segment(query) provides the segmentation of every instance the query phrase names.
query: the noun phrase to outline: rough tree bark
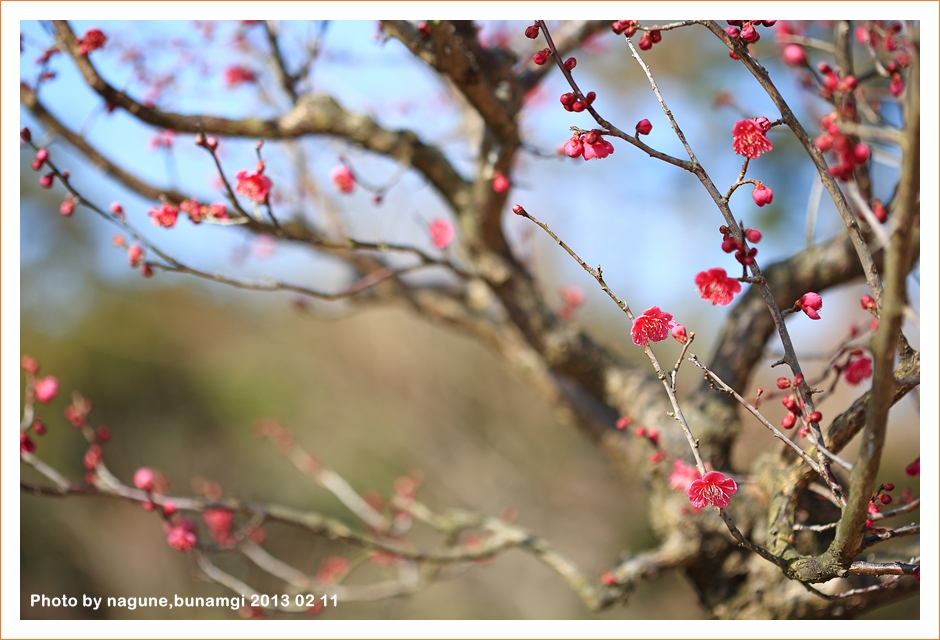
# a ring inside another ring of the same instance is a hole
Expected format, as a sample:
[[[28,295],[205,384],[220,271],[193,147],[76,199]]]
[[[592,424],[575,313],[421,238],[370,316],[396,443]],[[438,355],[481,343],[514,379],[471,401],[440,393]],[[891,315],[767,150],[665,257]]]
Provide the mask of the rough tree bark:
[[[659,431],[661,449],[672,458],[688,458],[689,444],[671,415],[675,412],[662,381],[648,364],[626,360],[560,318],[505,237],[501,219],[512,203],[491,185],[495,171],[508,175],[524,144],[518,123],[526,94],[559,68],[522,61],[515,52],[482,44],[472,22],[382,22],[384,37],[396,39],[458,92],[481,123],[475,172],[465,177],[440,149],[407,130],[390,130],[327,95],[307,95],[296,90],[299,71],[287,68],[279,52],[276,25],[267,24],[274,64],[293,106],[279,117],[263,120],[176,113],[145,105],[104,79],[91,56],[80,53],[77,35],[66,21],[55,21],[56,46],[71,57],[88,86],[106,102],[147,124],[193,135],[275,140],[330,136],[400,162],[424,177],[451,209],[459,225],[466,259],[458,266],[417,251],[401,250],[423,265],[438,264],[450,270],[456,285],[431,288],[410,284],[384,260],[379,244],[334,240],[296,218],[277,222],[246,215],[242,228],[340,258],[353,267],[356,281],[376,282],[360,292],[374,301],[404,300],[416,314],[481,341],[543,395],[560,416],[624,468],[645,468],[651,483],[648,518],[661,543],[655,550],[629,556],[611,567],[609,584],[589,579],[549,554],[534,537],[524,541],[507,531],[503,544],[527,546],[560,572],[592,610],[625,603],[638,583],[672,569],[683,572],[694,586],[703,606],[718,619],[847,618],[918,592],[920,582],[911,577],[883,580],[868,576],[913,573],[914,565],[899,557],[897,572],[861,563],[861,552],[878,541],[864,529],[889,408],[918,384],[920,358],[900,331],[907,299],[904,281],[919,258],[919,79],[917,27],[905,25],[910,63],[904,72],[904,125],[892,135],[903,152],[898,186],[889,208],[891,242],[885,247],[843,193],[844,184],[829,175],[825,159],[745,43],[714,22],[689,22],[666,28],[708,29],[741,60],[741,72],[752,74],[775,102],[779,127],[789,130],[803,145],[848,227],[845,233],[751,272],[752,286],[736,300],[711,354],[701,359],[716,378],[743,394],[774,337],[785,332],[781,313],[808,291],[820,292],[858,279],[867,279],[878,302],[881,323],[873,338],[874,380],[872,388],[832,422],[823,435],[828,453],[837,454],[856,436],[867,444],[843,482],[845,507],[823,478],[785,446],[771,447],[747,469],[732,469],[731,454],[742,429],[742,405],[707,375],[680,402],[685,419],[693,428],[703,460],[727,474],[748,474],[756,480],[743,486],[731,510],[739,534],[771,556],[771,561],[736,541],[725,521],[713,512],[690,514],[686,495],[670,487],[667,469],[649,463],[647,451],[614,425],[621,414]],[[180,206],[189,196],[148,184],[61,123],[31,85],[21,84],[20,103],[49,131],[66,140],[91,163],[142,196]],[[600,130],[672,165],[670,171],[693,173],[712,194],[734,238],[744,238],[727,203],[697,160],[667,157],[596,114]],[[558,62],[592,36],[611,29],[611,21],[589,21],[560,25],[550,48]],[[852,71],[848,22],[835,25],[838,63],[845,74]],[[267,510],[265,516],[337,533],[297,514]],[[814,522],[839,521],[835,530],[816,532],[798,528],[798,511]],[[826,596],[808,585],[841,578],[845,597]],[[207,277],[170,258],[152,267]],[[466,292],[482,285],[491,296],[488,306],[474,305]],[[136,490],[104,484],[96,490],[146,500]],[[808,443],[807,454],[821,466],[831,461]],[[85,493],[96,489],[61,486],[48,493]],[[868,177],[864,162],[855,177],[866,194]],[[230,504],[230,508],[257,515],[250,505]],[[205,509],[206,503],[177,504],[177,508]],[[786,376],[800,373],[798,363],[790,362]],[[303,289],[302,294],[330,298],[331,294]],[[819,490],[829,494],[833,501],[816,501]]]

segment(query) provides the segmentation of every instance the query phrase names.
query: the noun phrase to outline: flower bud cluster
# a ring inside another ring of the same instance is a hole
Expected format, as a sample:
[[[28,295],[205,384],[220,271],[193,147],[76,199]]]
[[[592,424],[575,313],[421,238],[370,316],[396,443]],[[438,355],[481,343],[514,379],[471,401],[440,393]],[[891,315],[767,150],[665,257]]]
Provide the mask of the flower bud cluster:
[[[585,110],[587,106],[593,103],[596,97],[595,92],[591,91],[586,94],[583,99],[579,97],[573,92],[564,93],[560,97],[560,101],[565,110],[569,112],[581,112]]]
[[[618,20],[613,22],[611,26],[614,33],[618,35],[623,35],[628,38],[632,37],[636,32],[639,25],[637,20]]]
[[[758,26],[771,27],[777,22],[774,20],[728,20],[729,27],[725,29],[725,33],[732,38],[740,38],[749,44],[753,44],[760,40],[760,35],[757,30]]]
[[[854,174],[856,166],[866,163],[872,155],[869,146],[863,143],[855,143],[839,129],[837,112],[831,112],[821,118],[820,125],[825,133],[816,138],[815,145],[823,153],[830,152],[836,156],[836,163],[829,166],[828,173],[843,182],[850,180]]]
[[[646,51],[651,49],[653,45],[659,43],[662,39],[661,32],[658,30],[651,30],[643,34],[638,42],[638,47],[642,50]]]
[[[744,243],[734,238],[730,230],[726,225],[722,225],[719,229],[723,236],[721,247],[725,253],[735,252],[735,259],[744,266],[749,266],[755,264],[755,257],[758,251],[756,247],[752,247],[748,248]],[[754,244],[758,243],[762,238],[762,233],[756,229],[745,229],[744,234],[747,241]]]

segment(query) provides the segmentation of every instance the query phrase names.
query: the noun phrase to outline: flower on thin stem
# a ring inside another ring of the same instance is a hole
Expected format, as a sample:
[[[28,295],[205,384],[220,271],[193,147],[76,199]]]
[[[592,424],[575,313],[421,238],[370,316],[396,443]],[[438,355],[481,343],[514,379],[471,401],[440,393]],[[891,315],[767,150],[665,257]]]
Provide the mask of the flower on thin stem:
[[[764,135],[767,130],[758,118],[736,121],[732,131],[733,137],[733,148],[736,153],[751,159],[755,159],[764,152],[772,150],[772,142]]]
[[[710,504],[719,508],[727,507],[731,500],[731,496],[737,492],[738,488],[734,480],[717,471],[710,471],[700,479],[693,480],[688,489],[688,493],[691,504],[695,507],[701,508]]]
[[[668,337],[670,330],[677,325],[671,314],[662,311],[655,306],[644,311],[641,315],[634,318],[631,333],[633,342],[639,346],[645,346],[649,341],[658,342],[664,340]]]
[[[862,354],[861,357],[855,358],[853,353],[853,359],[848,362],[844,370],[844,375],[847,382],[852,385],[857,385],[862,381],[871,377],[873,372],[872,365],[872,359]]]
[[[752,198],[757,206],[762,207],[773,202],[773,191],[758,180],[752,193]]]
[[[175,207],[164,202],[160,207],[151,208],[148,213],[154,225],[169,228],[173,227],[177,221],[179,210]]]
[[[79,46],[79,55],[87,57],[90,52],[97,50],[103,47],[107,40],[107,36],[99,29],[95,28],[91,28],[86,32],[82,38],[76,38],[75,44]]]
[[[677,324],[672,330],[672,337],[676,340],[681,344],[686,344],[689,340],[687,331],[685,327],[681,324]]]
[[[711,301],[713,305],[726,305],[730,303],[735,295],[741,291],[741,283],[735,279],[728,277],[726,271],[721,268],[713,268],[696,274],[695,282],[699,289],[702,299]]]
[[[806,315],[812,319],[817,320],[821,319],[821,318],[818,312],[822,305],[822,298],[816,292],[807,292],[796,302],[795,306],[800,308]]]
[[[235,177],[237,181],[236,188],[237,192],[258,203],[265,203],[268,199],[270,190],[273,184],[271,180],[260,172],[249,174],[245,169],[237,172]]]

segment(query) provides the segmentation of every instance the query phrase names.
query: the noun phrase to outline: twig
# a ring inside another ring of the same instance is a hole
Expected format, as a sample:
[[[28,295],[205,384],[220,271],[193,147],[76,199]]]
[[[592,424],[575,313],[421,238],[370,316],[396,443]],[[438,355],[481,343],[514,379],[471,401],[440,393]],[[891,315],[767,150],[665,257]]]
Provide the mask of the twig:
[[[772,432],[773,436],[777,438],[797,454],[811,468],[819,474],[823,475],[821,467],[798,445],[791,440],[772,423],[757,409],[698,360],[697,356],[690,354],[688,360],[704,371],[706,378],[718,386],[720,391],[732,397]]]

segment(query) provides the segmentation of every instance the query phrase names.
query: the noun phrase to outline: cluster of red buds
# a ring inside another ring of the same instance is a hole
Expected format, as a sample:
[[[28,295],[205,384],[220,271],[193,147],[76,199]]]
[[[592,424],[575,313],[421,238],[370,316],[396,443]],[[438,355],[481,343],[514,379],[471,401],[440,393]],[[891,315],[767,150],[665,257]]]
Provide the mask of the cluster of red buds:
[[[828,168],[829,174],[844,182],[852,178],[856,166],[867,162],[871,154],[869,146],[863,143],[855,143],[839,129],[837,122],[838,116],[834,111],[822,117],[819,123],[826,133],[819,136],[815,141],[816,147],[822,152],[832,151],[836,154],[838,162]]]
[[[898,97],[904,89],[904,82],[900,74],[900,68],[905,67],[910,63],[910,56],[904,52],[899,54],[896,61],[891,61],[884,66],[890,75],[889,90],[894,97]]]
[[[771,27],[776,23],[776,20],[728,20],[729,27],[725,29],[725,33],[732,38],[740,38],[750,44],[753,44],[760,40],[760,35],[757,30],[758,26]]]
[[[656,450],[650,455],[649,460],[651,464],[656,464],[664,460],[666,456],[664,451],[660,448],[659,433],[657,429],[640,426],[635,428],[634,433],[637,437],[646,438]]]
[[[734,252],[736,260],[743,265],[748,266],[753,265],[758,251],[756,247],[747,248],[744,243],[734,238],[730,230],[726,225],[722,225],[719,229],[723,236],[721,247],[725,253],[729,253]],[[744,235],[748,242],[754,244],[759,243],[762,238],[762,234],[758,229],[744,229]]]
[[[611,26],[614,33],[618,35],[623,35],[628,38],[633,36],[636,32],[639,26],[637,20],[618,20],[613,22]]]
[[[661,32],[656,29],[645,32],[638,42],[638,47],[642,50],[646,51],[651,49],[653,45],[659,43],[662,38]]]
[[[890,505],[893,501],[893,497],[888,494],[896,488],[892,482],[879,485],[877,492],[871,498],[867,510],[869,515],[873,516],[881,512],[881,505]],[[883,533],[886,529],[874,527],[872,519],[870,518],[866,520],[866,527],[876,533]]]
[[[205,205],[194,199],[190,199],[180,203],[179,209],[186,213],[194,224],[198,224],[208,218],[219,220],[226,220],[230,217],[227,212],[227,206],[223,203],[214,203],[210,205]]]
[[[824,99],[828,99],[835,93],[847,93],[853,91],[857,86],[858,82],[856,77],[852,74],[848,74],[842,77],[825,62],[820,62],[817,66],[818,70],[823,77],[823,85],[820,90],[820,94]]]
[[[560,97],[560,101],[565,110],[569,112],[582,112],[591,104],[595,101],[596,93],[592,91],[585,94],[583,99],[579,97],[573,92],[564,93]]]
[[[897,22],[884,26],[877,21],[869,26],[861,25],[857,26],[855,30],[855,38],[861,44],[869,46],[876,49],[880,46],[887,52],[892,52],[897,49],[898,43],[895,34],[899,33],[902,29],[901,24]]]
[[[802,399],[798,399],[796,393],[784,396],[781,402],[788,411],[781,422],[781,426],[785,429],[790,429],[794,427],[797,417],[803,413],[804,406]],[[776,382],[778,388],[782,389],[786,389],[792,386],[795,390],[803,381],[802,375],[797,375],[792,384],[789,379],[781,377]],[[819,423],[823,417],[819,411],[813,411],[805,417],[805,423]],[[804,436],[808,434],[808,426],[804,425],[799,431],[799,436]]]
[[[874,49],[882,48],[885,52],[892,53],[897,51],[893,60],[888,61],[885,65],[886,71],[890,74],[889,89],[894,97],[898,97],[904,88],[904,82],[899,70],[908,66],[912,60],[909,52],[899,48],[899,43],[897,35],[902,29],[901,24],[896,22],[884,26],[880,21],[876,21],[867,26],[859,25],[855,31],[855,37],[858,42]]]
[[[87,57],[90,52],[100,49],[104,46],[107,40],[107,36],[99,29],[95,28],[91,28],[86,32],[82,38],[76,38],[75,43],[79,48],[79,55]]]
[[[729,27],[725,28],[725,33],[732,39],[740,39],[750,45],[755,43],[760,40],[760,35],[756,28],[760,26],[771,27],[777,22],[774,20],[728,20]],[[729,51],[729,57],[735,60],[739,59],[734,51]]]

